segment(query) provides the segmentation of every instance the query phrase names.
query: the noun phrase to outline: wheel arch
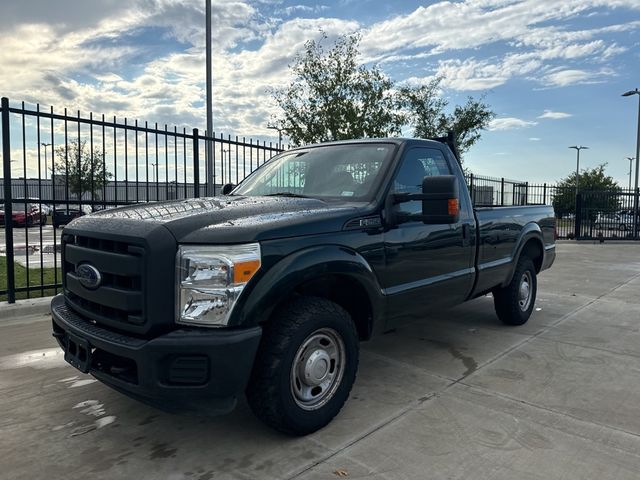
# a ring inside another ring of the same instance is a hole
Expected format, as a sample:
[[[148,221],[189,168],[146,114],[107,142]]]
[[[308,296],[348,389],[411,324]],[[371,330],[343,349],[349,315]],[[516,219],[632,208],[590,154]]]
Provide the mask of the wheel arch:
[[[268,269],[247,294],[244,301],[234,313],[230,324],[247,326],[260,325],[268,322],[277,307],[297,295],[315,296],[328,299],[336,303],[346,310],[354,321],[360,338],[364,340],[368,339],[381,321],[380,316],[383,311],[383,297],[381,288],[370,265],[358,252],[343,246],[335,245],[327,245],[314,247],[298,251],[282,259]]]
[[[531,222],[524,227],[517,242],[513,257],[513,261],[508,275],[505,281],[502,285],[506,285],[510,283],[520,258],[524,255],[530,257],[534,264],[537,275],[540,272],[544,263],[545,250],[544,247],[544,238],[539,225],[535,222]]]

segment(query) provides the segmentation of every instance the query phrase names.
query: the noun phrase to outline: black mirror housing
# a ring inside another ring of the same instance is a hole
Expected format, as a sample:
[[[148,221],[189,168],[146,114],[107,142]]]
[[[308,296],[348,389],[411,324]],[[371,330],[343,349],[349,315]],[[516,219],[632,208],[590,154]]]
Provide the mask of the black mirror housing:
[[[458,223],[460,214],[459,199],[459,183],[457,177],[453,175],[445,175],[441,176],[425,176],[422,183],[422,219],[424,224],[449,224]]]
[[[235,188],[235,184],[231,183],[226,183],[222,188],[222,192],[221,190],[222,195],[227,195]]]

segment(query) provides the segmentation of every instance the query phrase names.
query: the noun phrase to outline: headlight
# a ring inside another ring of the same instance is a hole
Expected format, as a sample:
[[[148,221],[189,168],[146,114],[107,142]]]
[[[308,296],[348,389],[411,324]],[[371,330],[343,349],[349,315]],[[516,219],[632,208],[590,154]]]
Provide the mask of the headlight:
[[[176,264],[177,282],[177,293],[176,298],[178,323],[206,326],[223,326],[227,325],[231,312],[244,287],[261,266],[260,244],[254,244],[219,246],[181,246],[177,254]]]

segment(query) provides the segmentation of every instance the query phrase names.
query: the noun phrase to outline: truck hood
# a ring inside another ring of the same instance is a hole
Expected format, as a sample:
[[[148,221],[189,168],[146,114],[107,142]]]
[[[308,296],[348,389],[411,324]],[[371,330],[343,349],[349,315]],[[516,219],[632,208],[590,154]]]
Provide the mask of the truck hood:
[[[81,217],[72,222],[73,230],[98,228],[102,231],[108,222],[110,231],[117,229],[120,222],[123,233],[132,222],[150,222],[164,225],[180,243],[235,243],[257,241],[286,237],[327,233],[341,230],[348,220],[358,215],[359,209],[357,205],[333,205],[321,200],[309,198],[221,196],[217,197],[162,202],[116,208],[99,212]]]

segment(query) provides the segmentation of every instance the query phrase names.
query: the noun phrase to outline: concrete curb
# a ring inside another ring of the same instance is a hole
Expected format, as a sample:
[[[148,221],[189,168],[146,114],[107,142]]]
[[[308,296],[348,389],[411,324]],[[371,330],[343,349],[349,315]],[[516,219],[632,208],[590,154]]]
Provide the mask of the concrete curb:
[[[38,315],[43,315],[49,313],[50,305],[52,297],[45,297],[41,298],[38,298],[22,300],[18,300],[13,304],[9,304],[6,302],[0,302],[0,321]]]
[[[574,244],[578,245],[593,244],[600,244],[598,239],[572,240],[561,239],[563,240],[556,240],[555,244]],[[640,245],[640,240],[616,240],[606,239],[602,244],[617,245]]]

